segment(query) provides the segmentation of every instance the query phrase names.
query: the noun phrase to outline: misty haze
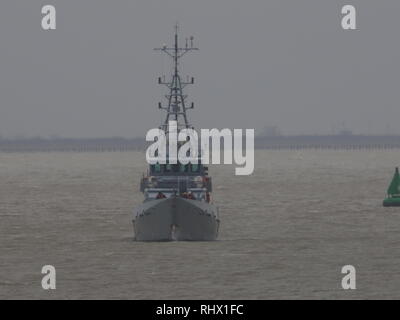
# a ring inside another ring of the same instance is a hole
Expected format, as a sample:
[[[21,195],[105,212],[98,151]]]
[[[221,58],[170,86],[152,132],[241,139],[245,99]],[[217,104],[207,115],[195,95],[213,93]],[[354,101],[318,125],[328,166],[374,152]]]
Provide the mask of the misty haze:
[[[396,1],[351,1],[357,8],[357,31],[344,31],[340,24],[342,2],[309,0],[300,1],[278,0],[269,1],[255,0],[243,2],[238,0],[173,1],[111,1],[51,1],[57,9],[57,30],[45,32],[40,28],[40,1],[3,1],[0,12],[1,67],[0,88],[0,135],[7,138],[24,137],[143,137],[148,130],[158,126],[164,116],[156,109],[163,96],[163,89],[156,84],[158,75],[164,74],[169,78],[171,71],[169,60],[154,53],[152,49],[172,40],[173,26],[177,20],[181,27],[182,46],[185,37],[194,36],[194,43],[201,51],[182,60],[182,75],[195,75],[195,85],[187,91],[196,106],[190,115],[196,128],[256,128],[256,134],[261,134],[266,126],[277,126],[282,134],[335,134],[348,129],[357,134],[400,134],[397,122],[400,116],[398,83],[400,79],[400,47],[398,40],[400,2]]]

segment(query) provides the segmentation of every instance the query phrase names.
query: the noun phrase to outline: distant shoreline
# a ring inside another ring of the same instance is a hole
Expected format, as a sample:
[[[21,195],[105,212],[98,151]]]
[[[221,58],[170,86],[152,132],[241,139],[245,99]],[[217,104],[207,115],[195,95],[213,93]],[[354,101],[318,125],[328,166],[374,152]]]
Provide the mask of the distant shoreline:
[[[271,136],[263,137],[259,136],[255,138],[255,149],[262,149],[275,150],[286,149],[290,150],[307,149],[344,149],[348,150],[379,149],[400,149],[400,136],[378,136],[356,135],[305,135],[301,136]],[[37,138],[11,139],[0,139],[0,152],[48,152],[52,151],[67,152],[113,152],[136,151],[145,151],[147,144],[143,138],[118,138],[57,138],[53,139]]]

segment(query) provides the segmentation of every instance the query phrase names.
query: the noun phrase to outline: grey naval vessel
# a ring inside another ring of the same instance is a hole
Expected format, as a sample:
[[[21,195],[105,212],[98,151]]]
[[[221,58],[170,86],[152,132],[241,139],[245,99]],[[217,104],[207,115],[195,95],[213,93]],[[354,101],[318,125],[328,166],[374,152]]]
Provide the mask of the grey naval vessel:
[[[220,224],[218,207],[214,205],[211,198],[212,186],[212,181],[208,173],[208,167],[201,163],[201,150],[199,150],[197,163],[181,164],[179,160],[175,163],[170,163],[168,153],[166,164],[158,163],[150,164],[147,173],[143,175],[140,184],[140,189],[145,198],[142,204],[135,208],[133,224],[135,240],[140,241],[207,241],[216,240]],[[168,102],[164,107],[160,102],[158,107],[166,111],[165,121],[159,128],[168,133],[170,120],[176,121],[178,133],[183,128],[194,128],[189,124],[186,111],[193,108],[193,102],[190,106],[186,105],[187,96],[182,92],[186,86],[194,83],[194,78],[182,80],[179,73],[179,62],[183,55],[191,51],[199,50],[193,46],[193,37],[187,38],[185,47],[178,47],[178,26],[175,26],[175,44],[171,47],[165,46],[155,49],[170,56],[173,61],[173,70],[170,81],[166,81],[165,76],[158,78],[158,83],[167,87],[168,91],[166,98]]]

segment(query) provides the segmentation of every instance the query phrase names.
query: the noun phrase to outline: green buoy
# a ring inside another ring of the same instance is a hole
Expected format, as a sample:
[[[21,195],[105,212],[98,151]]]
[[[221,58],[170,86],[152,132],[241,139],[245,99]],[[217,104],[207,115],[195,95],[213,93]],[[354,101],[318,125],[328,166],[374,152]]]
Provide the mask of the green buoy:
[[[396,168],[395,173],[387,191],[387,197],[383,202],[383,206],[388,207],[400,206],[400,189],[399,191],[400,183],[400,179],[399,170],[400,169]]]

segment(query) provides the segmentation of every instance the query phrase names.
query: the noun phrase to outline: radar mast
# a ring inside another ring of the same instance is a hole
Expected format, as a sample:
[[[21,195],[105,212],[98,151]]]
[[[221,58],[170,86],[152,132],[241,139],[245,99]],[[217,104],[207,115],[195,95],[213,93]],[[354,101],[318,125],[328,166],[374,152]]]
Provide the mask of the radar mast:
[[[194,78],[187,77],[186,81],[182,80],[179,73],[179,61],[186,53],[200,49],[193,46],[193,36],[190,37],[190,45],[188,37],[186,40],[185,47],[179,47],[178,38],[178,23],[175,26],[175,33],[174,46],[170,47],[164,45],[160,48],[155,48],[154,50],[163,52],[173,59],[173,72],[170,81],[166,81],[165,76],[158,78],[158,83],[164,85],[169,89],[169,93],[165,95],[168,104],[164,105],[160,102],[159,103],[158,108],[166,110],[166,117],[164,123],[159,127],[168,133],[168,123],[173,120],[177,121],[178,131],[183,128],[189,128],[193,127],[189,123],[186,111],[195,107],[193,101],[189,107],[186,102],[188,96],[184,94],[183,90],[186,86],[194,83]]]

